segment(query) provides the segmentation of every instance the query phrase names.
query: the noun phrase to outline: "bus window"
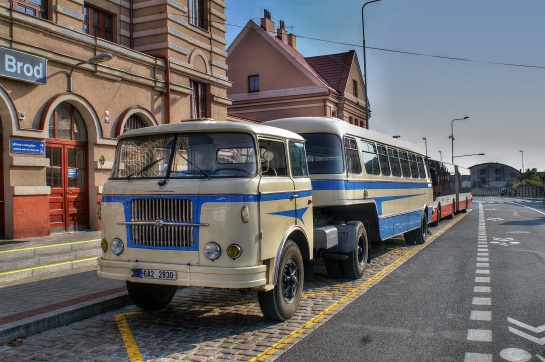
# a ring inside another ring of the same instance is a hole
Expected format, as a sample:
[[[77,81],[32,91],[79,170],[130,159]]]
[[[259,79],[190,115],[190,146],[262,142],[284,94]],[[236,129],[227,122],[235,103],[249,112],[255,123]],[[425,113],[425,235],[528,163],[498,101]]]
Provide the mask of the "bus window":
[[[380,175],[380,168],[376,149],[375,144],[360,140],[360,146],[362,151],[363,161],[365,165],[366,173],[369,175]]]
[[[400,156],[401,166],[403,177],[411,178],[411,173],[409,163],[408,156],[407,152],[400,152]]]
[[[344,168],[344,164],[342,160],[342,151],[340,138],[333,134],[314,134],[308,133],[306,134],[300,134],[305,138],[306,142],[305,146],[308,165],[308,172],[311,174],[338,174],[343,173]]]
[[[427,177],[426,167],[424,162],[424,158],[422,156],[418,156],[417,159],[417,163],[419,171],[420,178],[422,179],[426,179]]]
[[[388,148],[388,154],[392,173],[392,177],[393,176],[401,177],[401,167],[398,155],[398,151],[396,149]]]
[[[385,146],[380,145],[377,147],[378,149],[379,160],[380,164],[383,177],[384,176],[390,176],[391,174],[390,164],[389,163],[387,151]]]
[[[361,174],[362,172],[361,164],[359,159],[359,155],[356,142],[354,139],[346,137],[344,141],[345,141],[345,148],[347,167],[349,173],[356,174]]]
[[[295,177],[307,177],[308,175],[307,163],[306,158],[304,144],[301,142],[289,141],[289,152],[292,174]]]
[[[418,167],[415,154],[409,154],[409,162],[411,174],[412,178],[419,178],[419,174]]]

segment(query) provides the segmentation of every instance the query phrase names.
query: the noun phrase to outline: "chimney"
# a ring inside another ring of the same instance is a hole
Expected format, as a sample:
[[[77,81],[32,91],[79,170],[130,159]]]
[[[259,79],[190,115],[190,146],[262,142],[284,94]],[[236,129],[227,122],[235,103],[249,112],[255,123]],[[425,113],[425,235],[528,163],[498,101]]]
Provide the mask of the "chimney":
[[[269,10],[265,9],[264,10],[264,16],[265,17],[261,18],[261,27],[268,32],[275,34],[274,33],[275,29],[275,25],[273,21],[271,19],[271,14]]]
[[[295,50],[296,48],[296,37],[295,35],[290,33],[289,35],[288,33],[287,39],[288,45],[292,46]]]
[[[286,30],[285,29],[285,25],[283,20],[280,20],[280,26],[277,30],[277,38],[278,38],[284,42],[287,43],[288,38],[288,34]]]

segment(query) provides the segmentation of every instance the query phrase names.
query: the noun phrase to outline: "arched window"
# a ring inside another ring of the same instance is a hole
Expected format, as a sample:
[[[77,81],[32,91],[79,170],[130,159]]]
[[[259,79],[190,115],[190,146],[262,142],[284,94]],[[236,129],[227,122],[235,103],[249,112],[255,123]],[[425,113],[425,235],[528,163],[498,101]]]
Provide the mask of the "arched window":
[[[58,139],[78,141],[86,141],[87,137],[85,125],[83,118],[80,113],[75,107],[68,103],[60,103],[55,109],[51,116],[49,123],[49,138]]]
[[[132,114],[127,120],[123,128],[123,132],[130,131],[128,130],[133,130],[146,127],[148,126],[144,120],[136,114]]]

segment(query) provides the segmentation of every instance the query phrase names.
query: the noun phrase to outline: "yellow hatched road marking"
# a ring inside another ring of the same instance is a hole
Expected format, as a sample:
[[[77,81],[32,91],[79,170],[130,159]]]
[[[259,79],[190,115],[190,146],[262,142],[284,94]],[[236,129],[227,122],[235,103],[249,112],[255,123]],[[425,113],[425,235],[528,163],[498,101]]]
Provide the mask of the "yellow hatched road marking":
[[[130,360],[132,362],[139,362],[144,360],[137,345],[131,330],[125,317],[125,315],[130,314],[138,314],[136,313],[120,313],[115,315],[116,322],[121,335]]]
[[[83,243],[96,242],[101,240],[99,239],[95,239],[91,240],[87,240],[83,241],[71,242],[55,244],[38,246],[30,247],[23,248],[10,250],[0,251],[0,254],[15,252],[29,250],[37,249],[41,249],[55,247],[69,245],[74,245]]]
[[[0,276],[12,274],[22,272],[28,271],[32,271],[46,268],[76,263],[88,261],[95,260],[98,258],[96,257],[90,257],[92,258],[87,258],[83,259],[75,260],[64,262],[34,267],[16,270],[9,271],[5,272],[0,272]]]

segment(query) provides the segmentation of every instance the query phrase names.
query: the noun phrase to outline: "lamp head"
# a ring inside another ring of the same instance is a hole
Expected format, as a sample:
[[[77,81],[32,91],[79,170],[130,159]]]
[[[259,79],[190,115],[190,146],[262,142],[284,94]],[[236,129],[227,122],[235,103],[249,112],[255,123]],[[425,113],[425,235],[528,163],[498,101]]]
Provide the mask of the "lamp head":
[[[87,62],[91,64],[95,64],[111,60],[113,57],[114,56],[110,53],[102,53],[89,58]]]

